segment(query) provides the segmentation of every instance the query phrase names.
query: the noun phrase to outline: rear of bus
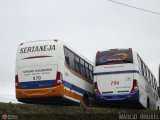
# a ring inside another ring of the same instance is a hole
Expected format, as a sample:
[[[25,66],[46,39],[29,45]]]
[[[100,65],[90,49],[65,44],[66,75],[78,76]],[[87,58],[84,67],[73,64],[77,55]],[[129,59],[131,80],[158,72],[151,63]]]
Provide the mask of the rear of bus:
[[[64,87],[63,84],[63,74],[64,70],[62,66],[64,65],[64,54],[62,45],[56,40],[47,40],[45,41],[37,41],[25,43],[23,43],[18,47],[16,59],[16,73],[15,77],[16,91],[16,97],[19,101],[24,102],[28,102],[36,100],[42,100],[45,98],[59,97],[63,96]],[[40,101],[35,101],[38,102]]]
[[[134,69],[134,65],[132,49],[128,48],[130,49],[112,49],[104,51],[101,51],[97,52],[96,56],[94,72],[94,88],[96,101],[97,103],[106,104],[118,103],[119,104],[127,102],[137,102],[139,98],[138,83],[138,81],[134,79],[134,73],[138,72],[135,70]]]

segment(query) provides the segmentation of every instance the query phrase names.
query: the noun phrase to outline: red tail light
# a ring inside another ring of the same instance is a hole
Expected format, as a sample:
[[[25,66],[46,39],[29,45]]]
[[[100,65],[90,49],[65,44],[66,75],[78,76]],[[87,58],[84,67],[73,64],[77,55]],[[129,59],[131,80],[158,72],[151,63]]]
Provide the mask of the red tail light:
[[[56,85],[59,85],[63,83],[63,80],[62,82],[63,78],[62,73],[61,72],[57,72],[56,79]]]
[[[100,94],[100,92],[98,88],[97,82],[94,82],[94,90],[96,94]]]
[[[131,90],[130,93],[132,93],[138,90],[138,81],[134,79],[133,81],[133,85]]]
[[[19,83],[18,75],[16,75],[15,78],[15,86],[17,89],[20,88]]]

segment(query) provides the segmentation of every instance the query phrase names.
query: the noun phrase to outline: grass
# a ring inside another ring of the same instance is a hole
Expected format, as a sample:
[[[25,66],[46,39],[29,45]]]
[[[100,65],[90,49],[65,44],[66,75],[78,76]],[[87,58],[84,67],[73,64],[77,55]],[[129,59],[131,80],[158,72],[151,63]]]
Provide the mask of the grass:
[[[30,104],[22,104],[4,103],[0,103],[0,116],[4,115],[2,114],[7,114],[9,119],[28,120],[122,120],[135,119],[137,116],[137,119],[141,119],[144,118],[149,120],[152,119],[160,119],[160,111],[152,110],[139,109],[127,108],[117,108],[97,107],[91,107],[85,108],[78,106],[60,106],[50,105]]]

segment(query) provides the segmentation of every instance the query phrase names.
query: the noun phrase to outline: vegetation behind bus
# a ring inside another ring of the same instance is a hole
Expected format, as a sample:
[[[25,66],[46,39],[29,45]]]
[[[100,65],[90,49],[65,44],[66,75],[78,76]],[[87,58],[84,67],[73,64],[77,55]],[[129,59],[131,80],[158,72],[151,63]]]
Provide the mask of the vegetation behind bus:
[[[73,106],[57,106],[49,105],[23,104],[2,103],[1,103],[0,104],[0,116],[1,116],[7,113],[8,117],[17,117],[19,118],[14,120],[20,120],[18,119],[25,120],[69,120],[67,119],[72,120],[120,120],[120,118],[124,118],[128,116],[128,118],[131,117],[136,117],[138,118],[143,116],[148,118],[149,120],[149,117],[153,116],[155,119],[160,118],[160,111],[150,110],[141,109],[119,108],[107,108],[101,107],[103,108],[97,107],[89,107],[84,109],[83,107]]]

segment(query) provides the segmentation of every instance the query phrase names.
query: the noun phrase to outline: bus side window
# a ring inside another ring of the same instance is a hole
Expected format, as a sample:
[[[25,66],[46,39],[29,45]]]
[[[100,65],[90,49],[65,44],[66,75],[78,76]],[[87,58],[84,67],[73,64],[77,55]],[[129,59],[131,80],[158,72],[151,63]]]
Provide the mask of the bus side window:
[[[150,72],[147,68],[146,70],[146,74],[147,72],[146,78],[149,82],[149,78]]]
[[[69,57],[67,56],[65,56],[66,63],[70,66],[69,63]]]
[[[145,70],[143,61],[141,59],[141,66],[142,72],[142,76],[145,76],[144,70],[145,72]]]
[[[75,67],[76,71],[80,73],[80,66],[79,59],[81,59],[77,56],[75,56]]]
[[[80,57],[72,51],[66,47],[64,45],[64,50],[65,60],[68,66],[72,69],[86,78],[90,80],[93,80],[93,66],[91,65],[86,61]]]
[[[93,68],[90,64],[89,66],[89,77],[92,81],[93,79]]]
[[[153,86],[155,90],[156,88],[156,81],[154,77]]]
[[[152,75],[151,74],[151,78],[149,82],[152,86],[152,83],[153,79],[154,79]]]
[[[152,78],[152,75],[150,73],[149,78],[149,82]]]
[[[75,69],[75,64],[74,57],[74,53],[70,51],[69,52],[69,62],[70,66],[74,71]]]
[[[142,74],[142,65],[140,64],[142,64],[139,58],[138,59],[138,65],[140,73]]]
[[[142,67],[143,65],[143,76],[146,77],[146,69],[144,63],[143,63]]]
[[[144,76],[147,80],[147,70],[145,64],[144,67]]]
[[[85,76],[85,71],[84,64],[84,60],[82,59],[80,59],[80,69],[81,75]]]
[[[143,63],[140,57],[139,56],[138,54],[138,63],[139,71],[141,75],[144,75],[143,64]]]
[[[64,53],[65,51],[65,58],[68,65],[74,70],[75,70],[75,63],[74,58],[75,54],[71,51],[69,49],[65,48],[64,51],[65,49]]]
[[[89,80],[89,68],[88,70],[89,67],[88,63],[85,62],[85,70],[86,76]]]
[[[155,89],[157,92],[157,83],[155,79]]]
[[[64,52],[66,64],[67,63],[70,67],[69,62],[68,49],[65,47],[64,46]]]

